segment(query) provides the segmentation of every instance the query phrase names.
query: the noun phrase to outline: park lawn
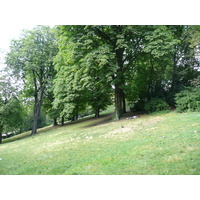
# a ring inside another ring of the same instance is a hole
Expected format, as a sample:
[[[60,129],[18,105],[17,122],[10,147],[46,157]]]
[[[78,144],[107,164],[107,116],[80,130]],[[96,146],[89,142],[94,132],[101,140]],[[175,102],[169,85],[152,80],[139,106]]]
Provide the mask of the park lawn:
[[[135,119],[127,119],[128,115],[121,120],[117,122],[112,119],[112,115],[106,114],[97,119],[93,118],[84,118],[74,123],[68,123],[64,126],[52,127],[47,127],[39,130],[37,135],[33,136],[28,136],[28,132],[11,138],[5,139],[0,146],[0,175],[13,175],[28,174],[37,175],[44,174],[48,175],[52,174],[67,175],[195,175],[200,174],[200,113],[186,113],[182,114],[174,112],[156,113],[149,115],[144,114]]]

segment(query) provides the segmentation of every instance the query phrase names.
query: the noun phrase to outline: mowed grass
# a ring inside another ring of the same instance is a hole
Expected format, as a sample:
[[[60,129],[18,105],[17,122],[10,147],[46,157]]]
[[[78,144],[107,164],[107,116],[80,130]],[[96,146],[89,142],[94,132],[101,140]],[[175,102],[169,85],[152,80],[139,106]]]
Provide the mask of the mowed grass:
[[[68,123],[62,127],[47,127],[39,130],[37,135],[33,136],[26,136],[31,133],[24,133],[15,137],[3,140],[3,144],[0,145],[0,174],[11,175],[29,174],[38,175],[42,174],[77,175],[185,175],[195,175],[200,174],[200,113],[192,113],[180,114],[173,112],[168,113],[160,113],[148,115],[142,115],[135,119],[126,119],[132,114],[129,114],[121,120],[117,122],[112,120],[112,115],[107,114],[102,116],[98,119],[92,118],[84,118],[74,123]]]

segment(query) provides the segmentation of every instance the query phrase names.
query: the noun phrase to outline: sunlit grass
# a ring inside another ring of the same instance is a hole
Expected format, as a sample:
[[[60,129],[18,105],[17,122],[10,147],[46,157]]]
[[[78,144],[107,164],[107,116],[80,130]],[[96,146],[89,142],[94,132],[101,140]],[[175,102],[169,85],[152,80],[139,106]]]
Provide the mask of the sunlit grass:
[[[194,113],[180,114],[172,112],[170,113],[160,113],[149,115],[142,115],[138,118],[128,120],[127,117],[118,122],[113,121],[112,116],[107,114],[98,119],[93,118],[85,119],[84,118],[77,123],[67,124],[63,127],[49,127],[41,129],[36,136],[26,136],[31,133],[25,133],[16,137],[22,138],[11,138],[4,140],[0,148],[0,174],[82,174],[137,174],[200,174],[200,113]]]

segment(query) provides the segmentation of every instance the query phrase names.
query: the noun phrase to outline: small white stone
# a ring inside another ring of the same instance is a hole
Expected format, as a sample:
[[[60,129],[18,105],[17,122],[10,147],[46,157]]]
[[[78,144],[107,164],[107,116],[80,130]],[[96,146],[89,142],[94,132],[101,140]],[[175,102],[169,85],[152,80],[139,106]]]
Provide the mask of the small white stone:
[[[194,131],[194,133],[197,133],[197,131]]]
[[[1,161],[3,159],[1,158],[0,158]]]

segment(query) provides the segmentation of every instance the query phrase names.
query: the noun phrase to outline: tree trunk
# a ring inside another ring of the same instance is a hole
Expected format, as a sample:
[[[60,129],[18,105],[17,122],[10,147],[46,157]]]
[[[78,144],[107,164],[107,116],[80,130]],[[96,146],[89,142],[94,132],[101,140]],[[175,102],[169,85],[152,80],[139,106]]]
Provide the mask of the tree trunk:
[[[35,87],[35,93],[34,98],[35,96],[34,112],[34,122],[32,130],[31,135],[35,135],[37,131],[38,125],[38,121],[40,114],[40,113],[42,102],[43,95],[45,87],[42,83],[42,81],[39,82],[41,82],[40,84],[40,88],[39,92],[37,91],[36,80],[37,79],[34,79]]]
[[[78,118],[78,111],[77,111],[75,116],[75,120],[79,119]]]
[[[38,125],[38,121],[40,113],[41,106],[40,103],[35,103],[34,110],[34,121],[32,130],[31,135],[32,135],[36,134]]]
[[[79,119],[78,118],[79,105],[77,104],[75,108],[75,120]]]
[[[0,145],[2,142],[2,135],[3,129],[3,125],[0,125]]]
[[[118,84],[115,84],[115,110],[116,120],[119,120],[123,115],[122,98],[122,92],[120,90],[122,89],[120,89]]]
[[[61,125],[64,126],[64,116],[62,116],[61,121]]]
[[[172,80],[172,84],[171,89],[173,94],[175,94],[177,91],[176,92],[177,88],[177,67],[176,56],[174,53],[173,60],[173,69]]]
[[[126,105],[125,94],[123,90],[121,90],[122,94],[122,103],[123,113],[126,113]]]
[[[100,111],[98,107],[95,112],[95,118],[99,118],[100,115],[99,114]]]
[[[57,121],[57,117],[53,119],[54,121],[53,126],[57,126],[58,125]]]
[[[124,66],[123,58],[124,48],[120,48],[115,51],[116,55],[116,67],[117,67],[115,80],[115,108],[116,120],[118,120],[122,117],[125,110],[125,95],[123,89],[122,89],[125,83],[124,76]]]
[[[152,89],[153,77],[155,72],[154,71],[154,63],[152,59],[150,61],[150,69],[148,79],[148,83],[147,81],[148,85],[147,98],[148,101],[150,101],[152,97]]]
[[[75,117],[74,114],[71,118],[71,122],[75,121]]]

